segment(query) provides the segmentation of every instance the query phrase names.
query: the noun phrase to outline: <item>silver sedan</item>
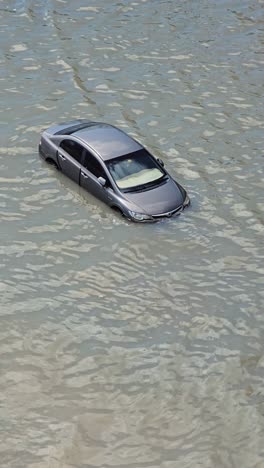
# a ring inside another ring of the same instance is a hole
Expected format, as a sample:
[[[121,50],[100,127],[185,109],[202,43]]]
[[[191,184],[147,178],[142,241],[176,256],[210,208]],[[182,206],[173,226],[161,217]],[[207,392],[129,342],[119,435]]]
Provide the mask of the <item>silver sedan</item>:
[[[154,157],[141,144],[121,130],[109,124],[84,120],[78,120],[69,123],[52,126],[43,132],[39,146],[40,155],[49,163],[54,165],[65,174],[98,198],[129,219],[138,222],[154,221],[158,219],[179,214],[190,204],[190,200],[184,188],[171,177],[164,167],[163,161]]]

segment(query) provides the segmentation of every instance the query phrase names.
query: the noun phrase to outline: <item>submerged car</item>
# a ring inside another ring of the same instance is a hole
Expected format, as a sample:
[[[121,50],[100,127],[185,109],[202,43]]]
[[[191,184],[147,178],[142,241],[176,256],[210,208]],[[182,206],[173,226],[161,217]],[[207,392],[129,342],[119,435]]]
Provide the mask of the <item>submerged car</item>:
[[[109,124],[84,120],[77,120],[71,122],[50,127],[43,132],[39,146],[40,155],[49,163],[53,164],[61,171],[95,196],[126,217],[131,220],[140,222],[153,221],[179,214],[190,204],[190,200],[184,188],[171,177],[166,170],[162,160],[153,156],[141,144],[121,130]]]

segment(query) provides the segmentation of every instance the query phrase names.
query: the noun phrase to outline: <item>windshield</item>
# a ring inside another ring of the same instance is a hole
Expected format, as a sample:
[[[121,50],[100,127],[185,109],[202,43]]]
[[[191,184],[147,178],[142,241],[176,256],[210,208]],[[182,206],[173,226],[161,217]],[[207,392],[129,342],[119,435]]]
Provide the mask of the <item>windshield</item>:
[[[163,177],[165,173],[152,156],[144,149],[138,151],[125,156],[113,159],[106,162],[108,168],[119,189],[133,189],[133,188],[151,183]]]

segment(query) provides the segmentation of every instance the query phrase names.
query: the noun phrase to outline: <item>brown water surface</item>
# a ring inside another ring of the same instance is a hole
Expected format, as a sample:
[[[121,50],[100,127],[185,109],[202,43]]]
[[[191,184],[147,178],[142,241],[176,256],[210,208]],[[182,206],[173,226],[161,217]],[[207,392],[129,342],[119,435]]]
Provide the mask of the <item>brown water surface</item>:
[[[264,468],[264,330],[263,293],[263,0],[192,0],[180,1],[142,0],[132,1],[0,0],[1,88],[0,207],[0,292],[0,443],[1,465],[5,468]],[[134,225],[123,220],[59,173],[55,172],[39,159],[37,149],[41,131],[51,124],[74,118],[90,118],[109,122],[123,128],[142,142],[157,156],[162,157],[168,169],[187,189],[192,199],[192,208],[177,218],[151,225]]]

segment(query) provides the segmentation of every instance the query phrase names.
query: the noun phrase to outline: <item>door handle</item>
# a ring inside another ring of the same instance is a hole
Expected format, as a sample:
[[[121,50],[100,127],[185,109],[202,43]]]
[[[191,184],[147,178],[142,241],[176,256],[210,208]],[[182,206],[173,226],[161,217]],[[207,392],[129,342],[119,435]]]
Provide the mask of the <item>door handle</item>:
[[[85,173],[81,172],[81,174],[86,180],[88,177]]]
[[[59,154],[59,156],[62,160],[66,160],[66,156],[65,158],[62,154]]]

